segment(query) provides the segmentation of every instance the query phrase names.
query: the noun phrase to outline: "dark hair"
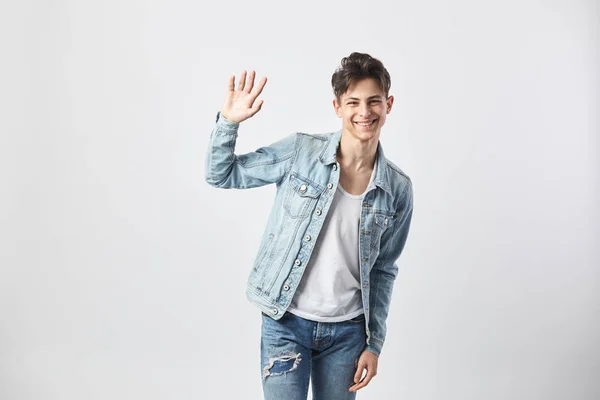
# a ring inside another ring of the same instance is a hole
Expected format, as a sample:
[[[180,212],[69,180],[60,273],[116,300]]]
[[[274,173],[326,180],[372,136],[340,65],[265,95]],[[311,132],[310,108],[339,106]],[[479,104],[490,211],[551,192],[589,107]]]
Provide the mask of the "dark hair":
[[[391,84],[391,79],[389,73],[380,60],[372,57],[369,54],[354,52],[347,57],[345,57],[341,60],[341,64],[336,70],[332,76],[331,82],[334,94],[338,100],[348,89],[351,84],[366,78],[374,78],[387,98]]]

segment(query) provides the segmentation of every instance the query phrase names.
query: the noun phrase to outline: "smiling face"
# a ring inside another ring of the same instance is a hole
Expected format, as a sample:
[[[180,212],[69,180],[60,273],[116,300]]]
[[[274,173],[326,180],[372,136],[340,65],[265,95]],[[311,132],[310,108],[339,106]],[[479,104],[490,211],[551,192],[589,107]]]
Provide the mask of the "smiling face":
[[[340,100],[334,98],[333,103],[335,111],[338,117],[342,119],[342,126],[343,134],[354,138],[362,142],[374,140],[378,142],[381,129],[385,122],[386,116],[391,110],[394,98],[391,96],[387,97],[374,78],[365,78],[352,83],[346,92],[340,96]]]

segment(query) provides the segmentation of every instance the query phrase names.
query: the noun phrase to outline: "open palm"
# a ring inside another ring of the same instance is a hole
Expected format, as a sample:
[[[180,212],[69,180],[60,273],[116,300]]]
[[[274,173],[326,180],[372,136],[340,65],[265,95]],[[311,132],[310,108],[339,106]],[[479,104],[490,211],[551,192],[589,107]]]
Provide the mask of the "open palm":
[[[228,90],[226,94],[226,99],[221,110],[221,114],[227,119],[233,122],[239,123],[255,115],[262,108],[263,100],[255,101],[263,89],[267,81],[266,77],[262,78],[256,87],[254,87],[255,71],[251,71],[248,75],[244,70],[241,74],[237,90],[235,88],[235,75],[232,75],[229,80]]]

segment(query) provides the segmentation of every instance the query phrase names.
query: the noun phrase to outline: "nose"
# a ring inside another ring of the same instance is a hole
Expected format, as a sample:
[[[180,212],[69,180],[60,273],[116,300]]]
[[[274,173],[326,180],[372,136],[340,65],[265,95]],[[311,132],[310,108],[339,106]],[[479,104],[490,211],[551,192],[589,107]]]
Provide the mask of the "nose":
[[[362,103],[359,107],[359,113],[361,117],[364,117],[369,115],[370,113],[368,104],[364,103]]]

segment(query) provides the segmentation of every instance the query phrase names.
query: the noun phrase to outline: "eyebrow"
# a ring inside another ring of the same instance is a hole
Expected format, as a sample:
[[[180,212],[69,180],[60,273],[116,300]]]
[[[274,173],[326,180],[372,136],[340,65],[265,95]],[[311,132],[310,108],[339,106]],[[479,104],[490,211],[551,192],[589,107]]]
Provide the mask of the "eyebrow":
[[[376,98],[380,99],[384,97],[381,95],[373,95],[366,99],[369,100]],[[350,98],[346,98],[345,101],[352,100],[360,100],[359,98],[353,97],[348,97]]]

